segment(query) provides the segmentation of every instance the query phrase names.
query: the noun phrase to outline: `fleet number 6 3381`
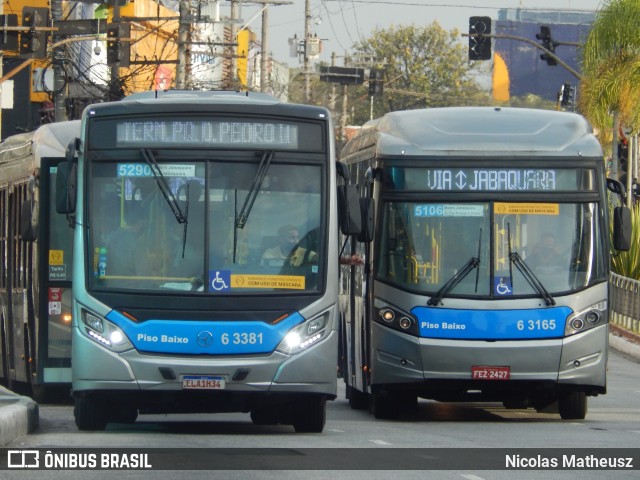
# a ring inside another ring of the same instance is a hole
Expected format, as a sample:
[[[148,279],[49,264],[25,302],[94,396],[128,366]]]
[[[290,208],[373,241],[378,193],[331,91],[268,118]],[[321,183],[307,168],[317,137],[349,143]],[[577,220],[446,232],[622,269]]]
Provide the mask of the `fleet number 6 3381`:
[[[263,342],[263,334],[251,332],[252,333],[232,333],[234,334],[223,333],[220,338],[222,344],[227,345],[230,343],[236,345],[244,345],[251,344],[249,345],[262,344]]]

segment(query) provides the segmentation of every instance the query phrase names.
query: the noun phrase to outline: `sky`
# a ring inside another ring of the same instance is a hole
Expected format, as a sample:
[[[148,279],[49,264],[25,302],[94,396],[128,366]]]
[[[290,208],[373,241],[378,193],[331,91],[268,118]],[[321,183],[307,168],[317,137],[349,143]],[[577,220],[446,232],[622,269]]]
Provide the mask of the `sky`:
[[[354,43],[369,37],[374,28],[385,29],[394,26],[407,25],[426,26],[436,21],[447,30],[457,28],[462,33],[468,32],[468,21],[470,16],[488,16],[496,19],[500,8],[519,8],[545,10],[584,11],[596,11],[606,0],[432,0],[310,0],[311,14],[311,33],[322,39],[323,51],[318,60],[330,62],[332,51],[337,55],[337,65],[342,65],[344,53],[350,51]],[[289,39],[296,35],[300,39],[304,38],[305,16],[305,0],[291,0],[291,4],[270,6],[268,15],[269,21],[268,45],[274,59],[291,67],[301,66],[300,60],[290,55]],[[244,23],[249,23],[250,29],[260,35],[262,22],[260,13],[262,6],[255,4],[244,4],[241,8],[240,16]],[[223,16],[227,13],[224,8],[220,11]]]

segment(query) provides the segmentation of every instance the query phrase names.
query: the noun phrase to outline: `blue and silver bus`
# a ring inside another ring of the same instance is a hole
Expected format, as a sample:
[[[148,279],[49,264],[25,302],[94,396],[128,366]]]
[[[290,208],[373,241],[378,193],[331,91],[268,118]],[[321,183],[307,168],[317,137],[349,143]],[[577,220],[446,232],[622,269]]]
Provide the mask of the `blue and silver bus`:
[[[134,422],[139,413],[248,412],[255,424],[289,424],[298,432],[322,432],[325,422],[326,401],[336,397],[338,238],[336,170],[332,123],[327,109],[282,103],[266,95],[231,92],[175,92],[138,93],[120,102],[92,105],[83,112],[81,135],[68,149],[68,161],[60,166],[61,196],[57,198],[57,210],[68,214],[75,228],[72,343],[72,382],[76,424],[80,430],[99,430],[111,422]],[[295,230],[295,240],[278,259],[262,262],[265,250],[279,247],[281,229]]]
[[[446,401],[498,401],[509,407],[552,411],[555,406],[564,420],[585,418],[588,397],[606,393],[608,330],[608,288],[610,239],[608,190],[624,194],[619,182],[606,180],[603,153],[587,122],[577,114],[542,110],[470,107],[393,112],[366,124],[341,152],[340,160],[348,167],[351,181],[359,186],[365,224],[362,234],[351,241],[351,251],[361,253],[366,261],[363,267],[341,267],[341,337],[339,370],[346,384],[347,397],[353,408],[370,408],[376,418],[391,418],[415,406],[418,398]],[[614,244],[619,249],[628,248],[629,211],[616,206]]]
[[[58,164],[65,160],[66,146],[80,134],[80,121],[71,121],[43,125],[34,131],[11,136],[0,143],[0,380],[11,389],[32,396],[38,401],[68,399],[71,383],[71,326],[72,232],[65,216],[55,212],[55,189]]]

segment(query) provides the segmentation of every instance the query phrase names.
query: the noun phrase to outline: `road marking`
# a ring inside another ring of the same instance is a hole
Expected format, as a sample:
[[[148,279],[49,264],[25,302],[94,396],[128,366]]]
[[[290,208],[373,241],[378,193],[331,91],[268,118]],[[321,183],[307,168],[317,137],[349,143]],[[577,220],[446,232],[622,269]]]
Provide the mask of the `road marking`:
[[[344,430],[334,429],[326,429],[327,431],[339,433],[345,433],[345,431]]]
[[[381,440],[376,439],[374,440],[368,440],[371,442],[377,445],[392,445],[391,443]]]
[[[470,474],[461,474],[462,477],[468,480],[484,480],[484,478],[476,475]]]

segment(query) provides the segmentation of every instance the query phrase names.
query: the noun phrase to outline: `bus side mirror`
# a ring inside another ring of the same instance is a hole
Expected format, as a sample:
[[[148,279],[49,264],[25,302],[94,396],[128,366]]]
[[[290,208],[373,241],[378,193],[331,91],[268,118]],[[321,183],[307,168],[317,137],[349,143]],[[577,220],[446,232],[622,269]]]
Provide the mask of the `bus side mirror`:
[[[336,163],[336,171],[339,177],[340,176],[346,182],[348,182],[349,178],[349,173],[347,165],[343,163],[337,162]]]
[[[33,242],[37,239],[38,229],[38,218],[39,212],[38,203],[35,198],[36,194],[36,178],[32,176],[28,179],[27,190],[28,199],[23,202],[20,213],[20,236],[23,241],[29,242]]]
[[[346,236],[353,235],[359,235],[362,229],[362,216],[360,206],[360,200],[357,185],[341,185],[336,188],[338,188],[338,199],[339,221],[341,233]]]
[[[80,138],[76,138],[70,142],[67,146],[65,153],[65,159],[67,162],[71,162],[77,157],[77,153],[80,147]]]
[[[619,196],[619,197],[623,203],[626,201],[626,189],[624,185],[619,181],[611,178],[607,178],[606,183],[608,190],[615,194]]]
[[[615,207],[613,213],[613,248],[619,251],[629,251],[631,247],[632,227],[632,221],[631,212],[629,208],[625,206]]]
[[[360,234],[358,236],[357,240],[364,243],[368,243],[373,240],[374,230],[374,220],[375,200],[369,197],[362,197],[360,199],[359,198],[362,222],[362,226]]]
[[[60,214],[75,214],[77,198],[77,162],[62,162],[58,165],[56,179],[56,211]]]

